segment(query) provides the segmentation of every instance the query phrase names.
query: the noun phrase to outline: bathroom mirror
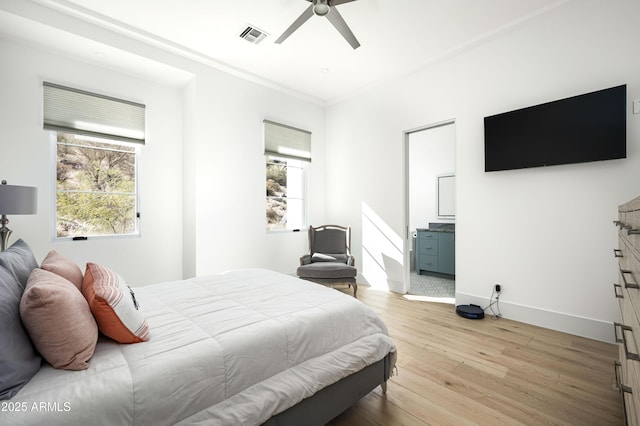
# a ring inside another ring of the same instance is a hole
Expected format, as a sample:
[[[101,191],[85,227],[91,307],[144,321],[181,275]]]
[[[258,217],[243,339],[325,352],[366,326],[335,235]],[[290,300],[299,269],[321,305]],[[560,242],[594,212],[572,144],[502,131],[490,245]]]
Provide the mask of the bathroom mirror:
[[[437,176],[437,215],[441,218],[455,218],[455,212],[456,208],[455,201],[455,174],[451,173]]]

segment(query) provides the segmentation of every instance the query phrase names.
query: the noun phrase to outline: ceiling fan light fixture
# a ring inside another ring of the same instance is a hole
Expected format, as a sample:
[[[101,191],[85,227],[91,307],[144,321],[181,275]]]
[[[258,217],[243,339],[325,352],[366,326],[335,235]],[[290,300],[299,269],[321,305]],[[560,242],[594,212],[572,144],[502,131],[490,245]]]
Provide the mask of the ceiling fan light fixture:
[[[320,16],[324,16],[328,14],[330,10],[330,7],[328,3],[328,0],[317,0],[314,5],[313,10],[316,15]]]
[[[285,40],[303,24],[308,20],[315,15],[324,16],[351,46],[355,50],[361,45],[339,12],[337,7],[332,7],[355,1],[357,0],[303,0],[310,3],[302,13],[285,31],[274,43],[279,44]]]

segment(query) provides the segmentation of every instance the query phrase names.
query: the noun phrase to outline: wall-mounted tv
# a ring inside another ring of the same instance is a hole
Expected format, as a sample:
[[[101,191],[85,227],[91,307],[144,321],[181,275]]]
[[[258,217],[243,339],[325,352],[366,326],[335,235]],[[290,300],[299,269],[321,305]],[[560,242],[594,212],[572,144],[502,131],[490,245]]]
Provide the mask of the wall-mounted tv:
[[[626,85],[623,85],[491,116],[484,118],[485,172],[626,158]]]

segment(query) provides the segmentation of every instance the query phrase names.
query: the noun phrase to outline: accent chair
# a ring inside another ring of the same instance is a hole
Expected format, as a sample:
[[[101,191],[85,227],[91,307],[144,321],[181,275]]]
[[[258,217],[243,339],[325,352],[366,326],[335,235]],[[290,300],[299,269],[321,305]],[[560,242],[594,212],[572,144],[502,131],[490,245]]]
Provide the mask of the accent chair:
[[[300,258],[300,265],[297,269],[297,276],[303,279],[332,287],[337,284],[345,284],[353,288],[353,296],[357,298],[357,286],[356,282],[357,270],[355,266],[355,260],[350,251],[351,230],[349,226],[329,225],[324,225],[316,227],[308,226],[309,252]]]

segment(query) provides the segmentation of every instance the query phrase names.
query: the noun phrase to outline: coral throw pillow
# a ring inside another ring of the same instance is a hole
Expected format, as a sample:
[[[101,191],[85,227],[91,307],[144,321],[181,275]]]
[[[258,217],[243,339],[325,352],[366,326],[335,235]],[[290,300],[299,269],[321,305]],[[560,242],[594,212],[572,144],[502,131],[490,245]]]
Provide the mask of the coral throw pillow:
[[[146,319],[140,310],[132,290],[121,276],[107,268],[97,264],[89,262],[87,265],[82,285],[82,292],[89,305],[98,325],[99,330],[105,335],[120,343],[137,343],[149,340],[149,327]]]
[[[54,368],[73,370],[82,370],[88,368],[88,363],[94,353],[98,337],[98,328],[87,303],[80,291],[70,282],[64,278],[45,270],[37,268],[29,276],[28,283],[20,302],[20,314],[25,327],[38,351]]]

